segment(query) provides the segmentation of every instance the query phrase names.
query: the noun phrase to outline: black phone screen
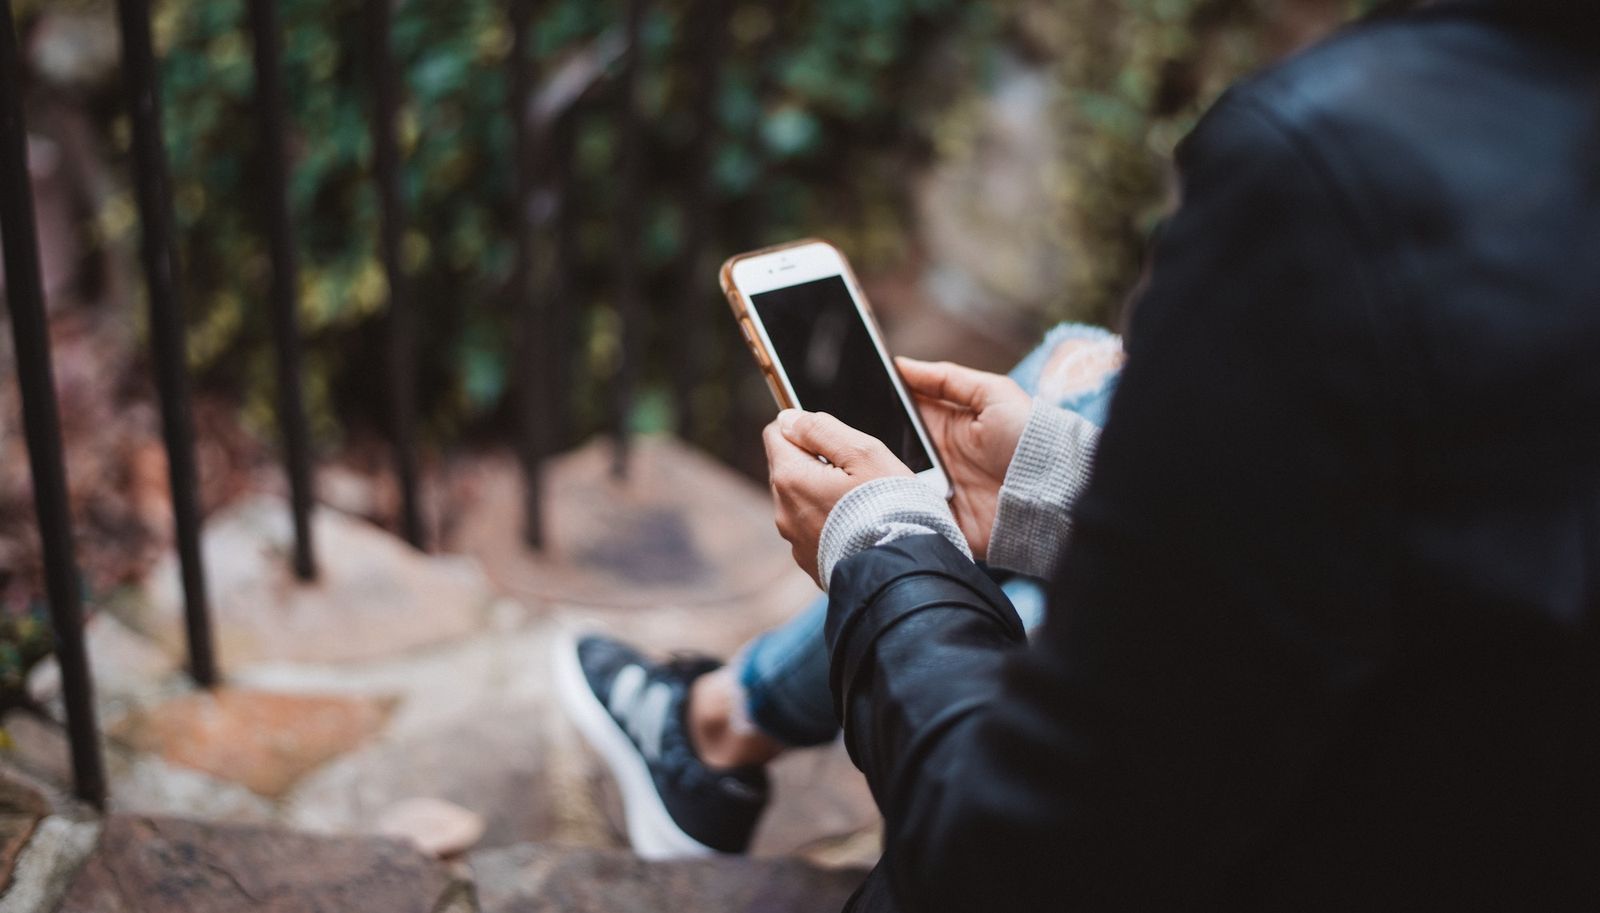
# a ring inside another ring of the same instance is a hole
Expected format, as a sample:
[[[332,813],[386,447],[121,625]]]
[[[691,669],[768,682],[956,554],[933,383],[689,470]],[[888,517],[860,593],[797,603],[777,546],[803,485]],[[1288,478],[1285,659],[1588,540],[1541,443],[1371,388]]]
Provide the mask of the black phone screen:
[[[915,473],[934,467],[892,382],[842,276],[829,277],[749,296],[801,407],[807,411],[828,412],[848,425],[881,440]]]

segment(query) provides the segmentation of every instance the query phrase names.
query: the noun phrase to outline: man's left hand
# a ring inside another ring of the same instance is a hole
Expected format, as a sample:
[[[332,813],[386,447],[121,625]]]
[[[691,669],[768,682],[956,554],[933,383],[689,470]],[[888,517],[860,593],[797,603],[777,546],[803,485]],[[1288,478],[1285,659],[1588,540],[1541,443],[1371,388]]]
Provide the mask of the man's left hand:
[[[796,563],[816,579],[818,544],[830,511],[846,493],[865,482],[880,478],[914,475],[909,468],[878,440],[848,426],[827,413],[813,413],[786,409],[763,431],[778,530],[791,545]]]

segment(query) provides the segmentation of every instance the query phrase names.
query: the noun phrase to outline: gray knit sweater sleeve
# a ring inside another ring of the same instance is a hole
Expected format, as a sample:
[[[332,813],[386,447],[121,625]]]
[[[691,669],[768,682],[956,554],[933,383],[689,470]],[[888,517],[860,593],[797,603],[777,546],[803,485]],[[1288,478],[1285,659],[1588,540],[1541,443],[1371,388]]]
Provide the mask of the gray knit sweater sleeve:
[[[1088,480],[1099,433],[1097,426],[1082,417],[1037,398],[1001,488],[986,561],[989,566],[1037,577],[1048,576],[1070,533],[1070,510]],[[910,535],[939,533],[970,557],[972,553],[945,500],[929,485],[909,476],[872,480],[849,491],[832,509],[824,525],[818,549],[818,580],[826,590],[833,568],[863,550]]]
[[[847,493],[831,510],[823,528],[818,549],[818,580],[826,590],[834,567],[861,551],[908,536],[935,533],[943,536],[970,558],[971,551],[945,499],[929,484],[912,477],[879,478],[862,484]]]
[[[1084,418],[1038,398],[1009,467],[1000,492],[986,560],[990,566],[1036,577],[1048,576],[1065,545],[1071,529],[1070,510],[1088,481],[1100,429]]]

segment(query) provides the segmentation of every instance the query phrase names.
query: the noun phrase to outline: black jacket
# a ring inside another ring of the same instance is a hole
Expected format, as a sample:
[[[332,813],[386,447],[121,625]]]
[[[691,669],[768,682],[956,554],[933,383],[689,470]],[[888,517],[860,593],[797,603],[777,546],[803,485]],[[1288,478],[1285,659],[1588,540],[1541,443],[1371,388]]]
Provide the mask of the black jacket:
[[[1052,593],[1050,618],[1031,647],[1003,593],[938,536],[916,537],[866,551],[836,569],[827,629],[834,692],[851,754],[866,774],[886,819],[885,858],[862,900],[919,911],[1600,909],[1600,682],[1596,629],[1600,584],[1600,26],[1542,27],[1526,5],[1455,3],[1359,26],[1229,91],[1179,150],[1183,203],[1162,236],[1130,322],[1130,356]]]

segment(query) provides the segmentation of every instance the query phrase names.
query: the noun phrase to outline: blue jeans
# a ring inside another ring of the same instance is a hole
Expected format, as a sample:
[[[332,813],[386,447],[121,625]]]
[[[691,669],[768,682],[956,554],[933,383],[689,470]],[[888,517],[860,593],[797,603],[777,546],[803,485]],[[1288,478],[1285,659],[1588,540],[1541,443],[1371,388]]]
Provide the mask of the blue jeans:
[[[741,649],[734,663],[746,697],[746,713],[755,726],[772,738],[792,748],[830,743],[839,730],[828,683],[828,659],[823,634],[828,602],[824,594],[784,625],[761,634]],[[1070,338],[1104,339],[1112,335],[1103,329],[1079,324],[1062,324],[1050,330],[1040,344],[1013,369],[1010,376],[1031,394],[1037,391],[1041,373],[1057,343]],[[1039,580],[992,572],[1011,600],[1026,628],[1032,630],[1043,618],[1046,597]],[[1098,425],[1103,425],[1121,371],[1114,372],[1094,387],[1061,400],[1059,404]]]

